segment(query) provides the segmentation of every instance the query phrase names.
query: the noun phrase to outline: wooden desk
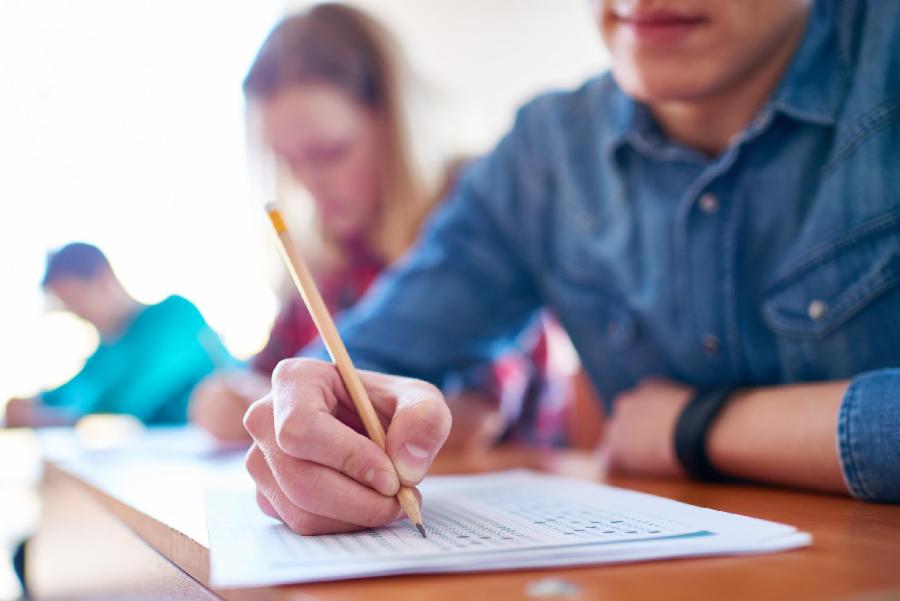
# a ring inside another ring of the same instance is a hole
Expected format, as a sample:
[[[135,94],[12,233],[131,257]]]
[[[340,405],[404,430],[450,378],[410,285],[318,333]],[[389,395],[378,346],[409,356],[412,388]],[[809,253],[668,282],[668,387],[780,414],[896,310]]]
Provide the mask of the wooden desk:
[[[230,601],[255,599],[344,601],[354,599],[394,601],[428,599],[455,601],[473,598],[494,600],[548,598],[563,599],[799,599],[856,599],[865,600],[900,599],[900,507],[866,504],[843,498],[750,486],[728,485],[703,485],[679,481],[664,481],[616,477],[608,480],[611,484],[652,493],[703,506],[791,524],[815,536],[812,548],[771,555],[681,560],[622,565],[466,575],[405,576],[246,590],[218,590],[214,593]],[[53,464],[47,470],[47,480],[78,485],[122,521],[153,548],[200,583],[208,580],[208,553],[204,534],[196,529],[191,535],[170,527]],[[525,467],[584,478],[596,478],[595,468],[588,454],[540,452],[506,449],[477,456],[443,456],[438,460],[432,473],[459,473]],[[571,596],[534,597],[534,584],[548,578],[561,579],[574,586]],[[165,492],[166,496],[184,494],[185,487]],[[89,545],[103,545],[103,540],[85,542]],[[184,507],[186,512],[195,514],[196,508]]]

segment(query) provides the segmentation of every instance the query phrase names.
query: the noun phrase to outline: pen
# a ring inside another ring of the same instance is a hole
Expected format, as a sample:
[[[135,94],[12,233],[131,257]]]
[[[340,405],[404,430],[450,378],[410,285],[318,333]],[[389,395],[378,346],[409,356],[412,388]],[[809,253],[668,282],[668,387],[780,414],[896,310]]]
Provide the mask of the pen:
[[[349,393],[356,410],[360,417],[370,438],[383,450],[385,449],[385,432],[368,395],[354,366],[314,280],[303,258],[296,249],[291,239],[281,212],[274,204],[269,204],[265,208],[277,237],[282,257],[328,351]],[[418,501],[411,487],[401,486],[397,495],[398,502],[408,517],[422,536],[426,536]]]

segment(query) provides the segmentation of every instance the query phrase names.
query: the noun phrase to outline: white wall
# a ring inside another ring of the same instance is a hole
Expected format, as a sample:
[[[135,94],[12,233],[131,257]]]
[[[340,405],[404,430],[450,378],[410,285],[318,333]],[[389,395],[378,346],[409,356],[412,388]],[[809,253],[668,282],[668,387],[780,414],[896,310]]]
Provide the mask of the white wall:
[[[260,237],[246,174],[240,81],[264,35],[284,9],[283,0],[78,0],[1,0],[0,5],[0,331],[0,405],[9,395],[27,395],[70,376],[95,342],[89,328],[60,313],[46,313],[38,284],[46,251],[76,238],[95,242],[107,251],[124,284],[140,299],[151,303],[175,291],[193,299],[236,354],[249,355],[262,344],[278,302],[267,287],[265,238]],[[572,85],[601,69],[607,60],[595,33],[587,0],[357,0],[357,4],[379,16],[398,35],[417,71],[435,86],[455,110],[458,136],[468,150],[486,150],[510,123],[514,108],[543,88]]]
[[[573,86],[604,69],[608,63],[608,56],[600,41],[588,0],[353,0],[353,4],[377,15],[400,39],[415,70],[444,94],[456,113],[461,141],[468,150],[487,150],[510,125],[515,109],[530,98],[547,89]]]

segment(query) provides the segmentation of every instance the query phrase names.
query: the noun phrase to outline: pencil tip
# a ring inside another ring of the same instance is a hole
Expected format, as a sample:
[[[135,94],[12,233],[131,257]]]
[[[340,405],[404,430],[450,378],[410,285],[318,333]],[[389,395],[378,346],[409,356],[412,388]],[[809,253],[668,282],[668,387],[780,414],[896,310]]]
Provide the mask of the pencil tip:
[[[415,524],[416,527],[419,532],[423,538],[427,538],[426,532],[424,526],[421,524]]]

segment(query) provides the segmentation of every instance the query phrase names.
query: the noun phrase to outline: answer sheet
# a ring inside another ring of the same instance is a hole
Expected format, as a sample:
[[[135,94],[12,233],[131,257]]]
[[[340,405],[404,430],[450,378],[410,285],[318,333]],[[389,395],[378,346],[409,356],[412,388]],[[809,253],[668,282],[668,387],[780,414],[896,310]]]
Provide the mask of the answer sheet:
[[[809,545],[810,537],[789,526],[705,509],[654,496],[588,482],[534,473],[525,470],[469,476],[429,477],[420,488],[423,498],[423,516],[428,538],[424,540],[406,519],[386,527],[339,535],[301,536],[260,512],[250,491],[214,491],[208,496],[207,515],[211,553],[211,582],[218,587],[240,587],[406,573],[474,571],[604,563],[710,554],[767,552]]]

